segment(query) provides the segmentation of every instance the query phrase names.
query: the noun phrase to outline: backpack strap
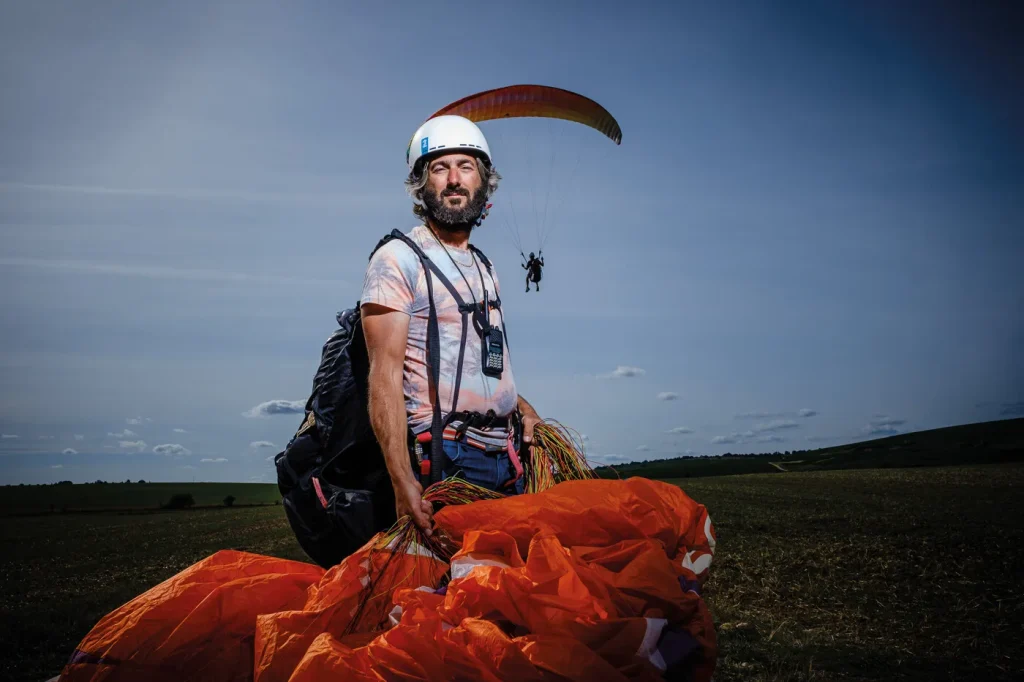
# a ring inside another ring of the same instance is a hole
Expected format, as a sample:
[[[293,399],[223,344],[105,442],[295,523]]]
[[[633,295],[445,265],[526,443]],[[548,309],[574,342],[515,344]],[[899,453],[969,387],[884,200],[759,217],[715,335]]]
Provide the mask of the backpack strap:
[[[443,431],[451,417],[456,411],[464,359],[469,321],[468,317],[475,307],[471,304],[466,304],[451,282],[430,258],[408,237],[395,228],[391,233],[381,239],[371,254],[371,259],[378,249],[394,239],[399,239],[412,249],[424,266],[429,305],[428,328],[428,364],[430,375],[434,385],[433,408],[433,417],[431,427],[430,483],[439,482],[443,465]],[[436,309],[434,302],[431,272],[448,290],[456,302],[462,317],[462,331],[456,377],[453,393],[452,406],[447,421],[442,416],[441,411],[439,385],[440,365],[440,337]],[[490,272],[490,263],[482,258],[487,264]]]

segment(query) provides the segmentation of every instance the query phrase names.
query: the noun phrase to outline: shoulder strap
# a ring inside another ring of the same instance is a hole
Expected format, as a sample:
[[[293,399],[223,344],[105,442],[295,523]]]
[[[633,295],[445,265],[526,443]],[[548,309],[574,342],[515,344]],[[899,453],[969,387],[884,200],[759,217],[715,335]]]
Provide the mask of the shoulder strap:
[[[441,414],[439,386],[440,362],[440,343],[439,326],[433,296],[431,271],[448,290],[456,302],[462,317],[462,332],[452,404],[450,415],[456,412],[469,323],[468,316],[473,310],[473,306],[465,302],[450,281],[416,243],[400,231],[396,229],[381,239],[370,255],[371,260],[377,250],[393,239],[399,239],[412,249],[424,266],[429,305],[428,328],[428,367],[434,388],[433,403],[433,417],[431,427],[431,465],[430,484],[440,480],[443,464],[443,432],[446,424]],[[486,262],[490,272],[490,264],[481,253],[481,258]]]

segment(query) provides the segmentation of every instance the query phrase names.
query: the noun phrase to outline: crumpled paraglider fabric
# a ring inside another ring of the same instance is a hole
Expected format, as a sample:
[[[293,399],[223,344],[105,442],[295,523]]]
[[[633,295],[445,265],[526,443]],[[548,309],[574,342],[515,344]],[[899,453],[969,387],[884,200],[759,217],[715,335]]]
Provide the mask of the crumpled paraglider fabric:
[[[677,678],[704,682],[711,679],[718,653],[713,621],[701,595],[715,547],[714,531],[706,509],[673,485],[633,477],[625,481],[593,480],[563,482],[544,492],[444,507],[434,516],[437,528],[457,544],[448,562],[420,543],[370,543],[327,572],[315,565],[230,550],[221,551],[188,568],[105,616],[81,642],[59,679],[63,682],[138,680],[296,682],[330,679],[361,680],[608,680]],[[398,576],[392,583],[378,579],[384,575]]]

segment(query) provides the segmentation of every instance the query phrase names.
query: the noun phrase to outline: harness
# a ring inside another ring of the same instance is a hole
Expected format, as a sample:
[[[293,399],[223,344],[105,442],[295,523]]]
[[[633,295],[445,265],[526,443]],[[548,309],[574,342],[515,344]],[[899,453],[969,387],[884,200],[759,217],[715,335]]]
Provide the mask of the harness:
[[[460,441],[468,428],[509,427],[508,452],[517,473],[514,483],[522,476],[522,468],[518,455],[517,437],[513,437],[513,431],[519,429],[518,411],[506,416],[497,416],[492,409],[484,414],[468,411],[457,411],[458,397],[460,388],[470,316],[480,314],[489,317],[489,310],[484,309],[485,305],[498,311],[506,346],[508,341],[500,299],[495,288],[495,299],[475,304],[467,304],[446,276],[418,245],[396,228],[381,240],[375,251],[392,239],[400,239],[415,252],[424,266],[429,306],[427,338],[429,371],[432,382],[431,397],[433,415],[430,429],[414,437],[410,454],[414,472],[418,473],[420,482],[424,487],[441,480],[444,458],[443,439],[452,421],[461,421],[454,434]],[[439,391],[440,373],[440,336],[431,274],[445,286],[457,304],[462,320],[462,332],[451,409],[447,417],[442,416]],[[485,266],[494,286],[492,264],[482,252],[473,245],[468,245]],[[429,453],[421,446],[430,442]]]

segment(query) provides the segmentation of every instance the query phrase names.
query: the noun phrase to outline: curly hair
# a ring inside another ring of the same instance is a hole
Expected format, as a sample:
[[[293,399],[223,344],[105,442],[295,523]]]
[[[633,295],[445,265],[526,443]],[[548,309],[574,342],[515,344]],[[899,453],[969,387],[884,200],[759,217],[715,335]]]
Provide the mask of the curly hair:
[[[418,164],[416,168],[410,172],[405,181],[406,188],[413,200],[412,212],[425,223],[428,217],[423,198],[428,179],[428,175],[425,170],[428,164]],[[477,156],[476,161],[478,170],[486,190],[486,199],[490,198],[497,190],[501,177],[500,173],[492,166]]]

